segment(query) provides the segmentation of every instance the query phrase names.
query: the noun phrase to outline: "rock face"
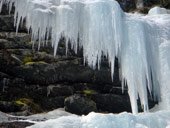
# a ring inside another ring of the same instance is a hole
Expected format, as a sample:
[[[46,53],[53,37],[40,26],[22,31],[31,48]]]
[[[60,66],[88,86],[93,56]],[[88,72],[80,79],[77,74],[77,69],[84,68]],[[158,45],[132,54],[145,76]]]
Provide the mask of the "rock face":
[[[37,47],[38,49],[37,42],[32,49],[31,37],[26,33],[26,29],[22,26],[19,30],[19,32],[16,36],[15,32],[15,28],[13,26],[13,14],[9,15],[4,7],[0,16],[0,111],[7,112],[16,112],[12,114],[19,115],[28,115],[34,113],[55,109],[61,107],[65,107],[67,111],[77,114],[87,114],[92,111],[101,112],[110,112],[117,113],[125,111],[131,112],[130,103],[127,92],[127,88],[122,94],[121,85],[119,78],[119,71],[117,59],[115,65],[114,81],[111,80],[109,64],[108,65],[107,59],[103,59],[100,70],[94,70],[84,64],[83,60],[82,49],[80,49],[76,55],[69,46],[68,52],[66,57],[66,50],[65,46],[64,39],[61,39],[58,49],[58,53],[54,58],[53,53],[53,48],[51,48],[50,41],[45,47],[41,47],[38,52]]]

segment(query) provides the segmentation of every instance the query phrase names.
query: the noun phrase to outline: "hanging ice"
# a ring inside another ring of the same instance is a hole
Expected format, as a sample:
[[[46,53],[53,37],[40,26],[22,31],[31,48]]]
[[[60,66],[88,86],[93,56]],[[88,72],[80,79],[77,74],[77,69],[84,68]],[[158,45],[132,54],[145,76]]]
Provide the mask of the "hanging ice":
[[[120,68],[120,76],[122,83],[122,88],[127,85],[128,85],[129,94],[133,113],[137,113],[137,100],[139,96],[142,105],[145,111],[148,111],[147,89],[155,99],[161,99],[162,100],[161,104],[166,108],[170,107],[170,100],[169,102],[170,94],[165,90],[170,90],[169,84],[170,70],[169,52],[170,30],[170,15],[163,9],[155,8],[150,11],[149,15],[131,14],[124,13],[121,9],[118,3],[114,0],[0,0],[1,2],[0,8],[3,4],[7,4],[10,11],[13,3],[15,7],[15,24],[18,32],[18,27],[26,18],[26,25],[28,30],[32,29],[32,41],[39,40],[39,47],[41,44],[42,40],[48,39],[51,34],[52,44],[54,48],[54,56],[56,53],[59,40],[61,36],[64,36],[66,40],[66,48],[69,41],[70,41],[73,49],[77,52],[78,46],[83,48],[84,60],[90,67],[96,68],[97,64],[99,69],[100,67],[101,56],[107,56],[111,66],[112,76],[114,72],[114,65],[115,57],[118,57]]]

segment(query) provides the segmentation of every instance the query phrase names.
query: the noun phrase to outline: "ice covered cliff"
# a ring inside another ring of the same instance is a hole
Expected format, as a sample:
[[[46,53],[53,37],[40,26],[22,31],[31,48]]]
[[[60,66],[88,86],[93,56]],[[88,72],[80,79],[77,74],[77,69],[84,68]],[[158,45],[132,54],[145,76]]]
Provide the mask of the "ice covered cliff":
[[[118,3],[114,0],[0,0],[0,10],[3,4],[7,4],[10,12],[13,3],[15,7],[15,24],[17,32],[20,24],[22,25],[25,18],[26,20],[26,25],[28,30],[31,31],[33,42],[39,39],[39,46],[47,44],[43,41],[48,39],[50,35],[54,49],[54,55],[56,55],[58,43],[61,37],[65,37],[67,48],[70,41],[72,48],[77,52],[78,47],[83,47],[83,53],[85,62],[90,66],[94,68],[98,67],[100,70],[100,64],[102,56],[107,56],[112,72],[111,74],[113,77],[115,57],[117,57],[119,61],[120,73],[120,78],[122,82],[122,88],[127,85],[133,113],[137,113],[137,100],[139,97],[144,110],[144,111],[148,111],[148,102],[147,95],[151,95],[156,99],[161,99],[160,104],[161,109],[170,109],[170,79],[169,81],[170,73],[170,15],[167,10],[157,7],[151,10],[148,15],[134,14],[127,14],[122,11]]]

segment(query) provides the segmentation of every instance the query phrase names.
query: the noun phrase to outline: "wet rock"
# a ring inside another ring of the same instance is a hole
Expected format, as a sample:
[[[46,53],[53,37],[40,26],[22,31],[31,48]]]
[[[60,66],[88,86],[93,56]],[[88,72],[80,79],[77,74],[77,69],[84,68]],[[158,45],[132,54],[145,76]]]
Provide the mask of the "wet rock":
[[[73,95],[75,96],[71,96],[67,98],[66,98],[64,103],[65,105],[65,110],[72,113],[80,115],[85,114],[85,115],[89,113],[90,112],[95,111],[95,112],[97,111],[96,104],[95,102],[89,99],[82,97],[78,95]]]
[[[96,105],[98,109],[99,110],[103,112],[103,111],[106,112],[119,113],[125,111],[129,112],[131,111],[130,108],[131,108],[130,106],[130,102],[128,98],[126,97],[128,96],[123,96],[112,94],[94,94],[90,96],[92,97],[91,98],[95,103],[96,101]]]

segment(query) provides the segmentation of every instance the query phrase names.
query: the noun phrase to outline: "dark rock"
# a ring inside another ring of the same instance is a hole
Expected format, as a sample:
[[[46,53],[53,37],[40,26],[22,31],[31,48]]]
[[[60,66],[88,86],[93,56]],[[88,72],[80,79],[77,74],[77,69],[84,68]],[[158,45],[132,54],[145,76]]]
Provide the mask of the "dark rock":
[[[15,9],[14,6],[12,8],[10,13],[9,11],[9,7],[7,5],[3,5],[2,8],[0,15],[1,13],[1,15],[5,15],[14,14]]]
[[[112,82],[111,76],[110,73],[111,75],[109,68],[105,68],[107,69],[103,69],[96,71],[95,70],[94,78],[94,82],[99,83],[103,83],[108,84],[106,83],[110,84],[114,84]]]
[[[23,122],[18,121],[14,121],[12,122],[8,122],[0,123],[0,128],[25,128],[25,127],[33,125],[34,123],[27,122],[21,121]]]
[[[33,84],[38,84],[43,85],[54,84],[58,82],[64,82],[62,81],[69,82],[92,82],[93,80],[93,70],[88,67],[80,66],[75,64],[71,64],[71,60],[69,64],[65,63],[49,64],[42,63],[36,62],[32,64],[25,66],[24,65],[20,66],[16,66],[12,68],[9,69],[9,71],[7,71],[10,75],[15,76],[19,78],[23,78],[26,82],[26,83]]]
[[[0,61],[0,66],[1,64],[0,70],[2,67],[2,69],[8,66],[16,66],[21,65],[22,62],[21,61],[17,56],[13,55],[9,52],[5,50],[4,49],[3,53],[0,53],[0,59],[3,61]]]
[[[15,29],[14,24],[14,19],[13,15],[1,15],[0,18],[0,24],[1,28],[0,26],[0,31],[7,31],[5,32],[13,31],[14,33]]]
[[[58,55],[54,56],[55,55],[47,54],[47,53],[43,51],[44,52],[36,52],[32,59],[34,61],[44,61],[48,63],[57,62],[61,60],[62,60],[62,56]]]
[[[1,78],[0,83],[0,92],[2,92],[7,91],[11,83],[11,80],[8,78]]]
[[[29,57],[27,56],[33,56],[33,50],[29,49],[7,49],[6,51],[11,54],[16,54],[17,55]]]
[[[3,31],[8,32],[15,32],[16,30],[16,28],[14,26],[14,16],[12,15],[0,15],[0,31],[5,32]],[[27,32],[26,28],[20,26],[19,28],[19,32]]]
[[[53,65],[49,64],[38,63],[34,63],[26,66],[22,65],[24,66],[17,66],[11,69],[9,73],[13,76],[20,77],[18,78],[22,78],[24,79],[26,83],[33,84],[37,84],[46,85],[54,83],[56,83],[58,80],[55,68],[54,69]]]
[[[112,94],[95,94],[91,95],[92,100],[97,103],[96,104],[96,105],[98,109],[99,110],[103,112],[103,111],[106,112],[119,113],[125,111],[129,112],[131,111],[130,108],[131,108],[130,106],[130,102],[128,98],[126,97],[128,96],[123,96]]]
[[[40,87],[34,91],[40,95],[46,96],[49,97],[64,96],[69,96],[73,94],[73,88],[71,86],[59,85],[50,85],[46,87]]]
[[[24,80],[20,78],[16,78],[8,75],[4,73],[0,72],[0,92],[10,91],[10,88],[14,88],[14,89],[18,87],[23,88],[25,85],[25,81]]]
[[[21,111],[24,106],[23,104],[19,104],[21,105],[16,104],[13,102],[0,101],[0,111],[5,112],[14,112]]]
[[[0,80],[2,80],[4,78],[10,78],[10,76],[9,75],[2,72],[0,72]]]
[[[134,0],[117,0],[119,3],[122,9],[127,12],[130,11],[137,9],[136,8],[136,1]]]
[[[85,90],[96,90],[98,92],[99,91],[100,92],[103,88],[104,85],[100,85],[93,83],[74,83],[70,85],[73,86],[76,92],[76,93],[81,92],[83,92]]]
[[[64,102],[65,96],[61,96],[53,97],[52,98],[48,97],[37,96],[36,98],[35,96],[35,100],[34,98],[35,102],[36,102],[40,105],[42,109],[47,111],[59,108],[63,108],[64,106]]]
[[[83,66],[84,65],[72,64],[70,60],[70,63],[69,61],[66,63],[64,63],[57,67],[56,70],[58,72],[60,72],[59,76],[59,80],[62,81],[68,81],[73,83],[74,82],[81,83],[85,82],[86,83],[92,82],[94,77],[94,72],[91,68]]]
[[[69,96],[73,94],[73,88],[68,86],[56,85],[58,86],[51,85],[47,87],[47,96],[51,97],[60,96]]]
[[[17,44],[17,47],[16,48],[22,47],[21,48],[28,46],[27,47],[29,46],[30,49],[31,47],[30,46],[32,45],[30,41],[31,40],[31,36],[29,34],[25,33],[17,33],[16,35],[16,32],[0,32],[0,38],[3,39],[4,39],[14,42],[13,45]],[[11,47],[13,47],[12,45]]]
[[[72,96],[71,96],[65,99],[65,103],[64,101],[65,106],[65,110],[72,113],[80,115],[85,114],[85,115],[89,113],[90,112],[95,111],[95,112],[97,111],[96,104],[95,102],[89,99],[82,97],[78,95],[74,95]]]
[[[118,60],[119,59],[115,58],[115,65],[113,77],[113,80],[112,80],[110,67],[109,66],[108,60],[105,58],[104,57],[102,63],[101,61],[101,66],[100,70],[96,70],[94,73],[94,83],[106,84],[110,84],[114,86],[120,86],[121,84],[120,80],[119,79],[119,71]]]
[[[120,84],[120,87],[114,87],[116,86],[109,84],[111,85],[107,84],[103,86],[102,93],[110,93],[120,95],[128,95],[128,90],[125,88],[123,92],[122,88]]]
[[[15,45],[17,44],[13,44],[15,43],[9,41],[5,39],[0,39],[0,49],[5,49],[17,47]]]

